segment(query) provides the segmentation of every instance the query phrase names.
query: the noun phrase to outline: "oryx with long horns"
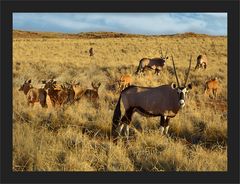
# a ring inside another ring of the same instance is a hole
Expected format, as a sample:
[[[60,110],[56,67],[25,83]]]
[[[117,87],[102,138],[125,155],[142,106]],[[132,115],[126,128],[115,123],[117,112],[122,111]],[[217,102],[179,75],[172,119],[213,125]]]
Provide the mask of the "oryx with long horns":
[[[145,69],[149,68],[150,69],[155,70],[155,72],[158,76],[160,73],[160,72],[164,66],[166,61],[168,58],[167,54],[168,50],[166,52],[164,56],[161,48],[160,50],[161,54],[160,58],[151,58],[153,59],[147,58],[142,58],[139,62],[138,68],[137,69],[136,74],[139,74],[144,73]]]
[[[183,86],[179,82],[177,74],[173,57],[172,56],[172,61],[174,70],[174,74],[176,78],[177,84],[163,85],[156,87],[148,87],[130,86],[122,91],[121,93],[115,109],[112,121],[112,132],[113,138],[115,138],[123,133],[124,133],[128,138],[129,132],[129,125],[131,121],[133,113],[137,112],[145,116],[160,116],[160,128],[161,134],[168,134],[169,122],[170,118],[175,117],[179,110],[185,106],[185,99],[187,93],[189,89],[193,89],[191,83],[187,84],[188,79],[191,67],[192,56],[189,61],[189,67],[185,79]],[[123,116],[121,116],[121,100],[124,107],[125,112]]]

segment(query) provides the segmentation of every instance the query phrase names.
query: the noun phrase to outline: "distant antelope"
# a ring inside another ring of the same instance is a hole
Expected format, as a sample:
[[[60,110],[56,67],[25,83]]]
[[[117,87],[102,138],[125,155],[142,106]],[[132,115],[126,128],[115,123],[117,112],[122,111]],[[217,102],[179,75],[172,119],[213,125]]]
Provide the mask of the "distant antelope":
[[[93,48],[90,48],[89,51],[89,56],[94,56],[94,52]]]
[[[155,72],[158,76],[160,73],[160,72],[164,66],[167,59],[168,59],[167,52],[166,50],[165,56],[163,55],[162,50],[161,48],[160,52],[161,50],[161,57],[159,58],[151,58],[153,59],[148,58],[144,58],[139,61],[139,65],[137,69],[136,74],[139,74],[144,73],[145,69],[149,68],[156,71]]]
[[[124,133],[128,138],[129,132],[129,125],[131,121],[133,113],[137,112],[145,116],[160,116],[160,128],[161,134],[167,134],[168,131],[170,118],[175,117],[179,110],[185,106],[185,98],[187,93],[189,89],[192,89],[192,85],[190,84],[187,85],[187,81],[189,76],[191,66],[192,56],[189,63],[189,67],[187,73],[184,84],[180,85],[177,75],[173,57],[172,59],[175,75],[177,81],[177,85],[173,83],[170,85],[164,85],[157,87],[146,87],[130,86],[122,91],[118,100],[116,107],[114,111],[112,122],[112,134],[113,138],[115,138],[122,133],[123,129],[125,129]],[[125,109],[125,114],[121,117],[121,100]]]
[[[121,77],[119,81],[119,88],[121,92],[124,88],[125,88],[131,85],[132,81],[132,77],[131,76],[127,74],[128,75],[125,75],[121,76]]]
[[[95,85],[92,81],[91,86],[92,84],[93,89],[86,89],[83,95],[85,97],[86,97],[91,100],[95,100],[99,98],[98,90],[101,84],[100,82],[96,84]]]
[[[29,105],[31,104],[33,106],[35,102],[39,102],[42,107],[47,107],[46,101],[47,93],[44,89],[40,88],[34,88],[31,84],[31,78],[30,80],[26,80],[23,84],[19,89],[19,91],[23,91],[27,98],[27,104]]]
[[[209,80],[208,79],[205,83],[205,95],[210,95],[211,92],[215,98],[216,96],[217,98],[217,94],[219,89],[219,82],[217,77],[216,77],[214,78],[213,78]]]
[[[207,67],[207,63],[208,63],[206,54],[202,55],[199,55],[197,58],[197,62],[195,68],[195,70],[201,68],[206,69]]]

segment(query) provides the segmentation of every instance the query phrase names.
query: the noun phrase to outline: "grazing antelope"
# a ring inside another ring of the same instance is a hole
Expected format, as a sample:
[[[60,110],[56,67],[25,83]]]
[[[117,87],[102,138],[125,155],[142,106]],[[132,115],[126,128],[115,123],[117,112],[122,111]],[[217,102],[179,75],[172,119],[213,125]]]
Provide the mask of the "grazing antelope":
[[[213,78],[209,80],[208,79],[205,83],[205,90],[204,94],[209,96],[211,91],[211,93],[212,93],[214,97],[217,97],[217,95],[219,88],[219,82],[217,77],[216,77],[214,78]]]
[[[43,84],[45,84],[44,88],[49,96],[53,107],[55,107],[57,105],[61,106],[68,103],[68,102],[72,102],[73,100],[74,99],[70,99],[74,97],[74,95],[72,95],[71,88],[61,85],[60,87],[55,84],[58,82],[52,79],[47,81],[42,81]]]
[[[207,61],[208,63],[206,54],[203,55],[199,55],[197,58],[197,63],[195,67],[195,71],[197,69],[203,68],[206,69],[207,67]]]
[[[42,107],[47,107],[46,101],[47,93],[44,89],[40,88],[34,88],[31,84],[31,78],[30,80],[26,80],[23,84],[19,89],[19,91],[23,91],[27,98],[27,104],[29,105],[31,104],[33,106],[35,102],[39,102]]]
[[[85,97],[91,100],[91,101],[94,100],[98,99],[99,98],[98,91],[99,88],[101,84],[100,82],[96,84],[95,85],[92,81],[91,86],[92,84],[93,89],[86,89],[83,95]]]
[[[125,75],[121,76],[120,80],[118,81],[119,83],[119,88],[121,92],[124,88],[125,88],[131,85],[132,81],[132,80],[131,76],[127,74],[128,75]]]
[[[94,54],[93,48],[90,48],[89,51],[89,55],[90,57],[95,55]]]
[[[125,129],[124,133],[128,138],[129,132],[129,125],[131,121],[133,113],[137,112],[145,116],[160,116],[160,128],[161,134],[167,134],[168,131],[170,118],[175,117],[179,110],[185,106],[185,98],[187,93],[189,89],[192,89],[192,85],[190,84],[187,85],[187,81],[189,76],[191,66],[192,56],[189,63],[189,67],[187,73],[184,84],[180,85],[176,71],[174,61],[172,56],[172,59],[175,75],[177,81],[177,85],[173,83],[170,85],[164,85],[157,87],[146,87],[130,86],[122,91],[114,111],[112,122],[112,135],[115,139],[117,135],[121,135],[123,129]],[[121,117],[121,113],[120,102],[122,101],[125,110],[125,114]]]
[[[166,50],[165,56],[163,56],[162,49],[160,50],[161,52],[161,57],[159,58],[151,58],[153,59],[148,58],[144,58],[139,61],[139,65],[137,69],[136,74],[140,74],[144,73],[145,69],[149,68],[156,71],[155,72],[158,76],[160,73],[160,72],[164,66],[167,59],[168,59],[167,52]]]

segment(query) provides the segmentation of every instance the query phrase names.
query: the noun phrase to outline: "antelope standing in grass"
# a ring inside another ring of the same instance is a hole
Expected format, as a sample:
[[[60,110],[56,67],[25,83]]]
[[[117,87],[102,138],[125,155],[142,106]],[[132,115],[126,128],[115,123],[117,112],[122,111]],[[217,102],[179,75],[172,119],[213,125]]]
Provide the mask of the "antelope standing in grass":
[[[89,55],[90,57],[94,56],[94,52],[93,48],[90,48],[89,51]]]
[[[31,104],[33,106],[35,102],[39,102],[42,107],[47,107],[46,101],[47,93],[44,89],[40,88],[34,88],[31,84],[31,78],[30,80],[26,80],[23,84],[19,89],[19,91],[23,91],[27,98],[27,104],[29,105]]]
[[[180,85],[176,71],[173,56],[172,59],[177,85],[173,83],[170,85],[164,85],[157,87],[145,87],[131,86],[123,90],[120,95],[119,99],[115,108],[113,117],[112,122],[112,135],[114,139],[119,135],[124,134],[128,139],[129,131],[129,125],[131,121],[133,113],[137,112],[145,116],[160,116],[160,130],[161,134],[167,134],[168,132],[170,118],[175,117],[179,110],[185,106],[185,98],[188,91],[193,86],[190,84],[187,85],[187,81],[189,76],[191,66],[192,56],[189,62],[189,67],[186,75],[184,84]],[[122,101],[125,110],[125,114],[121,117],[121,108],[120,102]]]
[[[217,94],[219,89],[219,82],[217,77],[211,79],[206,81],[205,84],[205,90],[204,94],[209,96],[211,92],[215,98],[216,96],[217,98]]]
[[[53,107],[55,107],[57,105],[61,106],[68,103],[69,102],[73,102],[73,99],[70,98],[74,98],[73,92],[71,88],[61,85],[62,86],[57,86],[56,83],[58,82],[52,79],[47,81],[42,81],[42,82],[44,85],[45,83],[44,88],[49,96]]]
[[[151,58],[153,59],[148,58],[144,58],[139,61],[139,65],[137,69],[136,74],[143,74],[145,70],[145,69],[149,68],[153,70],[155,70],[155,72],[158,76],[160,73],[160,72],[164,66],[166,62],[167,58],[168,60],[167,52],[166,50],[165,56],[163,55],[162,50],[161,48],[160,53],[161,51],[161,57],[159,58]]]
[[[73,81],[68,85],[71,85],[74,92],[74,101],[79,101],[84,94],[86,90],[86,88],[83,88],[80,84],[80,82]]]
[[[207,68],[207,63],[208,63],[206,54],[202,55],[199,55],[197,58],[197,62],[195,68],[195,70],[198,69],[202,68],[205,69]]]
[[[98,90],[101,84],[100,82],[98,83],[97,84],[92,82],[91,84],[93,88],[94,89],[86,89],[83,95],[85,97],[92,101],[93,100],[95,100],[99,98]]]
[[[120,91],[121,91],[127,87],[131,85],[132,81],[132,77],[131,76],[127,74],[128,75],[125,75],[121,76],[120,80],[118,81],[119,83],[119,87]]]

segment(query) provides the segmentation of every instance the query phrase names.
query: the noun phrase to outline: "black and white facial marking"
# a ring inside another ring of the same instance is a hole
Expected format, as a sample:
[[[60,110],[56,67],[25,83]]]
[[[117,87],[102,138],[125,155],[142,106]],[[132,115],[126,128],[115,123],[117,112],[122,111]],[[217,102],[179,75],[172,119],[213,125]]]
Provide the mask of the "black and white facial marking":
[[[179,87],[178,89],[177,87],[177,92],[179,96],[179,104],[182,109],[185,105],[185,97],[187,92],[187,88],[185,87]]]
[[[176,84],[172,84],[172,88],[176,89],[179,97],[179,102],[180,108],[183,108],[185,106],[185,102],[186,96],[188,92],[189,89],[192,89],[192,85],[190,84],[189,84],[185,87],[177,87]]]

